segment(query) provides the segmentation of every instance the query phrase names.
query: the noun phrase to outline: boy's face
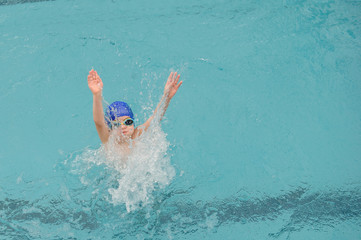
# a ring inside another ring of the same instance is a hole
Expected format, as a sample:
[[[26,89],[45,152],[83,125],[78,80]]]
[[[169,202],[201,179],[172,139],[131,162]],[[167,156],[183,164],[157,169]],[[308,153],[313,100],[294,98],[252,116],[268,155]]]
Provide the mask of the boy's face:
[[[118,117],[117,120],[118,123],[123,123],[123,124],[122,124],[116,128],[116,130],[120,136],[126,137],[130,138],[132,135],[134,131],[134,122],[132,125],[128,125],[124,124],[124,121],[125,120],[131,118],[128,116],[121,116],[123,117]]]

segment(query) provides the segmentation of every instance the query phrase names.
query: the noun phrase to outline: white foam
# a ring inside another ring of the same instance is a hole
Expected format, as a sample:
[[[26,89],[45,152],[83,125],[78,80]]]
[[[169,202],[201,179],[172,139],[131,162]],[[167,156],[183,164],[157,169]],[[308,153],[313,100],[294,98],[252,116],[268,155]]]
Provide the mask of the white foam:
[[[154,124],[140,137],[132,143],[132,150],[130,154],[126,155],[122,153],[117,142],[117,137],[113,134],[109,139],[108,143],[95,150],[87,149],[77,156],[72,163],[72,172],[78,175],[82,184],[93,187],[93,191],[97,194],[106,192],[106,191],[95,191],[99,188],[104,187],[98,182],[105,182],[107,190],[110,195],[108,201],[115,205],[124,204],[128,212],[135,210],[143,206],[147,205],[153,201],[153,191],[161,189],[170,184],[171,181],[175,175],[175,171],[173,167],[170,163],[170,158],[167,154],[169,143],[166,138],[166,134],[161,129],[160,124]],[[97,166],[104,166],[98,169]],[[106,181],[102,180],[106,177]]]

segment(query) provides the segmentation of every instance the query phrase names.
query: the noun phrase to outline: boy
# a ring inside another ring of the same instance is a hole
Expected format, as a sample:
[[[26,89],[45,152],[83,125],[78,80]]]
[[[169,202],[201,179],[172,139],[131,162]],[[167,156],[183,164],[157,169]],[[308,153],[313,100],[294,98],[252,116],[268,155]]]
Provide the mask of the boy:
[[[103,83],[96,71],[92,69],[89,73],[88,78],[88,85],[93,95],[93,116],[96,128],[100,139],[103,144],[107,143],[112,131],[116,131],[118,142],[122,150],[129,155],[132,142],[135,139],[148,129],[152,121],[157,117],[160,121],[164,115],[170,101],[176,93],[179,88],[182,84],[182,81],[178,82],[180,77],[175,71],[175,73],[171,72],[165,85],[163,97],[151,117],[143,124],[135,128],[134,127],[134,117],[131,109],[126,102],[117,101],[109,105],[104,116],[102,102],[102,93]]]

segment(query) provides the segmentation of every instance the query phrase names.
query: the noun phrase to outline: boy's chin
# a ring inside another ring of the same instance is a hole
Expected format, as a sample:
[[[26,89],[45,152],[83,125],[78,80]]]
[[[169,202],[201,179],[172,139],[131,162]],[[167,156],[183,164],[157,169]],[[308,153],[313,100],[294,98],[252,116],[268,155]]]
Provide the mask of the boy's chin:
[[[123,134],[125,133],[119,133],[118,135],[122,138],[127,139],[131,137],[131,134],[127,133]]]

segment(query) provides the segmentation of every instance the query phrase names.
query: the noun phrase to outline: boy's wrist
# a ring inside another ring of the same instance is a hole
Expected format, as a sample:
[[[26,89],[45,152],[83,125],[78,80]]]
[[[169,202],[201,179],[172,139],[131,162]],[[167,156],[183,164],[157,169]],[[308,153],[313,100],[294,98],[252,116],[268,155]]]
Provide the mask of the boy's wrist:
[[[168,95],[164,95],[165,99],[165,101],[170,102],[172,98]]]
[[[168,94],[164,93],[162,98],[167,101],[170,101],[170,98]]]
[[[101,92],[93,93],[94,98],[95,97],[101,97],[102,96],[102,92],[100,91]]]

